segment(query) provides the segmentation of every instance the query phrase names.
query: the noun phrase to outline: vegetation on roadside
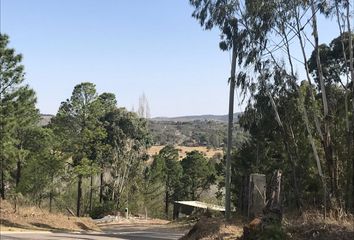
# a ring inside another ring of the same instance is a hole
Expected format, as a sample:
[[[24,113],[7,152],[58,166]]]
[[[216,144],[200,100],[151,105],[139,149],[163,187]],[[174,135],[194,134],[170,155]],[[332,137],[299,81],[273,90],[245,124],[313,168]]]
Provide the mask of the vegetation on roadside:
[[[5,200],[0,200],[0,227],[1,231],[37,230],[46,231],[53,231],[51,230],[60,231],[100,231],[100,228],[93,222],[91,218],[82,217],[80,218],[72,216],[68,216],[64,214],[60,213],[51,213],[46,209],[36,207],[29,203],[22,202],[21,207],[17,207],[15,212],[14,205]]]
[[[169,205],[176,199],[195,200],[215,182],[215,158],[222,158],[219,153],[212,161],[199,151],[188,152],[181,162],[178,150],[169,145],[163,148],[154,156],[151,164],[146,164],[149,159],[147,149],[153,144],[146,117],[117,106],[117,99],[113,93],[97,93],[95,85],[86,81],[75,86],[71,96],[60,104],[57,114],[44,122],[35,106],[36,100],[35,92],[24,83],[25,70],[21,63],[21,56],[8,46],[9,36],[0,34],[1,44],[1,119],[0,123],[1,137],[1,197],[12,202],[16,208],[21,206],[21,202],[31,203],[39,207],[54,211],[74,213],[78,216],[90,216],[98,218],[108,214],[117,214],[127,208],[131,214],[146,214],[168,218],[172,217]],[[139,108],[139,113],[147,113],[143,108]],[[155,202],[160,199],[165,199],[160,202]]]

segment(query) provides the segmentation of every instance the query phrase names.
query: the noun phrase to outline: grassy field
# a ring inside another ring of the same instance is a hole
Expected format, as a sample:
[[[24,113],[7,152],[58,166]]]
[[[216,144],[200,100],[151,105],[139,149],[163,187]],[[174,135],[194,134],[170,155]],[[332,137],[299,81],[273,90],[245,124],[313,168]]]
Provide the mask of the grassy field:
[[[207,158],[211,158],[212,157],[216,154],[220,154],[223,155],[223,150],[219,148],[217,149],[212,148],[208,148],[204,146],[193,147],[181,146],[175,146],[179,151],[179,159],[181,160],[185,157],[188,152],[195,151],[199,151],[205,154]],[[155,145],[157,146],[152,146],[152,147],[148,149],[148,153],[151,157],[154,155],[158,154],[160,150],[165,146],[163,145]]]

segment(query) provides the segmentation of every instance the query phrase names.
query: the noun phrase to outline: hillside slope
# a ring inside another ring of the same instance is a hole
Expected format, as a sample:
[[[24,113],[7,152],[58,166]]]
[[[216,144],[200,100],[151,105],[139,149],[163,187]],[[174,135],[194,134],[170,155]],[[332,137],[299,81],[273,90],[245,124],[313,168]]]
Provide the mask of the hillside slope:
[[[91,218],[81,217],[82,218],[74,217],[70,216],[59,213],[49,213],[47,210],[32,206],[33,207],[24,206],[18,207],[15,212],[14,206],[7,201],[3,200],[0,200],[0,227],[1,231],[4,231],[16,229],[39,230],[55,230],[72,231],[89,230],[96,231],[100,231],[99,227],[93,222]]]

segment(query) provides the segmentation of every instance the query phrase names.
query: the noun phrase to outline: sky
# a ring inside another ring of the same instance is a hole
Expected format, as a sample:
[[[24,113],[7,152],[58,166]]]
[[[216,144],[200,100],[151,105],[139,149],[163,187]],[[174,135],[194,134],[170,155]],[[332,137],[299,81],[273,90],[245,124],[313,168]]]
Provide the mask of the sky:
[[[175,116],[209,114],[226,114],[228,109],[228,86],[227,81],[230,70],[230,53],[218,50],[219,34],[217,30],[203,31],[198,22],[191,16],[193,9],[187,0],[126,0],[0,0],[1,6],[0,31],[10,36],[10,46],[23,55],[23,62],[26,73],[26,82],[36,91],[38,100],[37,106],[43,114],[55,114],[61,102],[69,98],[75,85],[84,82],[93,82],[96,86],[98,93],[109,92],[116,94],[118,105],[129,110],[133,108],[137,109],[139,97],[144,93],[148,99],[152,117],[163,116],[171,117]],[[338,32],[334,25],[320,19],[321,42],[329,42]],[[236,97],[235,112],[243,111],[245,104],[239,104],[241,97]],[[301,59],[300,53],[295,51],[294,57]]]

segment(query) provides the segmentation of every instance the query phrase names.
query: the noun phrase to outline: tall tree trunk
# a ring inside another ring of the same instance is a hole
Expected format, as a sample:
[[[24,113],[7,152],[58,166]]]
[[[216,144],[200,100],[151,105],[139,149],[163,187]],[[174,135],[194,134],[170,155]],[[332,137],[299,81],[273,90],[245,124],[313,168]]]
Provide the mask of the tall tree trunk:
[[[52,206],[53,194],[52,189],[49,194],[49,211],[51,214],[52,210]]]
[[[21,176],[21,162],[19,159],[17,162],[16,177],[16,179],[15,184],[16,182],[16,187],[20,186],[19,185],[20,180]]]
[[[321,164],[315,143],[313,137],[310,127],[307,110],[303,99],[300,99],[300,103],[303,108],[302,115],[308,134],[308,138],[312,148],[316,163],[318,172],[321,179],[323,191],[323,200],[324,208],[323,215],[326,219],[327,211],[326,213],[327,207],[327,187],[324,174],[323,175]],[[315,100],[314,94],[312,90],[312,84],[311,79],[309,74],[309,70],[303,40],[301,35],[302,27],[300,27],[300,20],[299,13],[300,12],[296,11],[296,33],[299,40],[300,45],[305,67],[306,75],[309,86],[308,91],[312,101],[316,101]],[[317,114],[314,112],[314,119],[315,125],[317,132],[321,139],[322,144],[324,141],[324,139]]]
[[[169,193],[167,189],[165,191],[165,215],[167,220],[169,217],[168,212],[169,214]]]
[[[349,66],[351,79],[352,89],[352,114],[351,133],[352,137],[351,141],[352,145],[352,151],[354,150],[354,71],[353,50],[354,52],[352,41],[351,21],[350,16],[350,4],[348,0],[347,1],[347,12],[346,17],[348,30],[349,40],[348,38],[349,44],[349,56],[350,64]],[[352,152],[352,201],[352,210],[354,213],[354,152]]]
[[[54,177],[52,174],[51,179],[51,183],[49,195],[49,212],[52,212],[52,208],[53,194]]]
[[[292,169],[293,181],[295,193],[296,206],[301,213],[302,210],[302,197],[298,187],[297,175],[296,173],[297,165],[291,153],[289,145],[289,133],[288,135],[285,126],[283,125],[279,115],[278,112],[277,108],[274,102],[273,98],[269,92],[269,96],[274,110],[278,119],[278,123],[282,131],[283,139],[283,143],[287,152],[288,158],[289,159],[291,164],[292,164]],[[294,68],[290,52],[290,49],[288,37],[286,33],[286,29],[285,22],[284,20],[281,24],[281,33],[283,36],[286,48],[287,55],[290,66],[291,73],[292,79],[292,84],[297,88],[295,72],[294,73]],[[298,154],[296,142],[293,134],[291,134],[290,137],[292,140],[294,144],[295,150],[295,152],[298,158]]]
[[[4,169],[2,164],[1,169],[1,197],[4,201],[5,197],[5,181],[4,177],[5,179],[4,173]]]
[[[268,90],[267,90],[270,101],[276,117],[275,117],[278,124],[281,130],[283,139],[283,143],[285,147],[288,157],[292,167],[292,175],[294,188],[296,205],[299,210],[301,211],[302,205],[301,201],[301,197],[298,186],[296,170],[296,164],[294,160],[290,151],[288,140],[288,135],[282,122],[279,115],[277,107],[271,94]]]
[[[330,179],[331,192],[337,197],[338,195],[335,176],[335,171],[333,146],[331,138],[330,130],[329,125],[329,111],[326,91],[324,79],[322,69],[320,55],[319,43],[316,13],[317,11],[314,0],[312,0],[311,3],[312,19],[313,35],[315,44],[316,62],[317,67],[318,77],[320,84],[321,93],[323,106],[324,128],[324,148],[326,161],[329,173]]]
[[[346,162],[347,166],[346,171],[347,176],[346,181],[347,182],[345,192],[347,193],[346,196],[346,209],[348,210],[350,207],[351,198],[350,187],[350,181],[351,183],[350,174],[351,170],[350,172],[351,166],[350,168],[351,154],[351,131],[349,117],[349,108],[348,104],[350,92],[349,85],[349,78],[350,73],[346,71],[347,83],[346,81],[345,92],[345,97],[344,101],[345,105],[345,115],[346,129],[346,133],[347,157]],[[339,1],[335,1],[336,14],[338,26],[340,33],[341,41],[341,45],[343,54],[344,62],[347,63],[347,59],[345,47],[345,41],[343,31],[341,24],[338,2]]]
[[[81,173],[78,177],[77,193],[77,217],[80,217],[80,209],[81,205],[82,189],[82,176]]]
[[[324,204],[323,215],[324,219],[326,219],[327,213],[327,187],[325,178],[323,174],[321,164],[317,150],[311,131],[309,124],[309,121],[307,112],[303,99],[300,99],[301,103],[302,101],[301,105],[304,106],[303,111],[303,116],[305,124],[308,134],[308,138],[310,142],[314,155],[316,162],[318,173],[321,179],[322,184],[323,188],[323,206]]]
[[[93,191],[93,175],[91,175],[90,178],[90,188],[89,203],[89,211],[93,210],[92,209],[92,205]]]
[[[102,172],[100,174],[100,187],[99,198],[99,202],[102,203],[103,201],[103,195],[104,181],[103,176],[104,178],[103,168],[102,166]]]
[[[230,82],[229,102],[228,123],[228,130],[227,145],[226,166],[225,173],[226,171],[225,178],[225,214],[226,220],[229,220],[231,215],[231,195],[230,191],[231,179],[231,160],[232,138],[233,127],[234,105],[234,99],[236,79],[236,57],[237,59],[236,52],[236,47],[235,43],[233,44],[232,53],[231,73]]]

